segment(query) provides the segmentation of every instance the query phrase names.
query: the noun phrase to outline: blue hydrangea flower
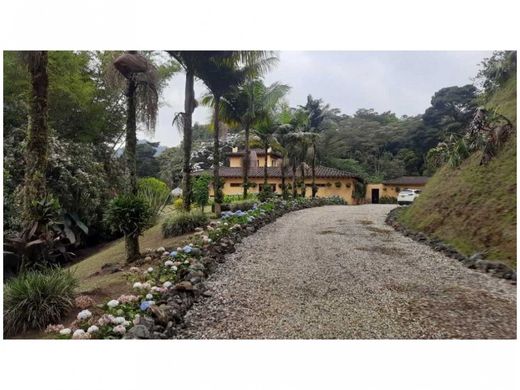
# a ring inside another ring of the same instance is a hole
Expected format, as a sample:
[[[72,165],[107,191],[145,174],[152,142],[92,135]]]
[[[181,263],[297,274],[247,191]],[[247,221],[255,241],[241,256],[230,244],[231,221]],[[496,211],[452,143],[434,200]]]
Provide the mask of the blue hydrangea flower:
[[[142,301],[140,305],[140,309],[143,311],[146,311],[151,305],[150,301]]]
[[[177,255],[177,251],[174,251],[170,252],[170,257],[176,257]]]
[[[192,247],[188,245],[186,245],[183,249],[184,252],[186,253],[190,253],[192,251]]]

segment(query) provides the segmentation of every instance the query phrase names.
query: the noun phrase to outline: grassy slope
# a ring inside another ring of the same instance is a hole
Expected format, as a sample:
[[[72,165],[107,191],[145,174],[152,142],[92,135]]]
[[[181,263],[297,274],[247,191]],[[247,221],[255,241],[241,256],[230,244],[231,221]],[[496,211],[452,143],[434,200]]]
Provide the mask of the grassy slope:
[[[71,267],[80,282],[78,292],[86,292],[96,290],[117,290],[125,285],[126,281],[124,276],[121,272],[115,273],[101,273],[98,275],[92,275],[101,270],[101,267],[106,264],[117,264],[121,266],[125,264],[125,254],[124,239],[120,239],[105,247],[96,253],[79,262]],[[157,224],[146,231],[140,239],[140,246],[142,251],[147,248],[170,247],[176,247],[180,244],[185,241],[188,235],[169,238],[167,239],[163,238],[161,228],[163,217]],[[173,209],[168,209],[165,214],[169,215],[174,212]]]
[[[502,261],[516,267],[516,137],[513,137],[495,159],[485,166],[479,166],[480,156],[477,152],[458,168],[443,167],[431,178],[418,200],[400,216],[401,222],[413,229],[420,230],[451,244],[464,254],[471,254],[477,251],[485,252],[489,258]],[[503,88],[490,98],[487,107],[494,109],[516,122],[516,78],[510,80]]]

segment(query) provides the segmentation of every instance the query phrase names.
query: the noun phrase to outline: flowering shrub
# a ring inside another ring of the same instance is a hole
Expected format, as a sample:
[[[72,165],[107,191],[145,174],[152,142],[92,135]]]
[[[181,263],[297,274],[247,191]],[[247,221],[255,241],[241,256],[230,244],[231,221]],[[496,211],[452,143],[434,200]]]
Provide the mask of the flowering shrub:
[[[160,302],[165,302],[164,296],[179,280],[179,274],[186,271],[195,258],[200,257],[200,249],[190,243],[169,253],[161,259],[161,263],[142,271],[133,266],[129,278],[133,283],[134,294],[125,294],[116,299],[109,300],[101,307],[103,314],[96,319],[91,311],[84,309],[77,314],[76,319],[68,328],[61,324],[48,325],[45,332],[63,339],[121,339],[134,324],[141,315],[146,315],[150,308]]]

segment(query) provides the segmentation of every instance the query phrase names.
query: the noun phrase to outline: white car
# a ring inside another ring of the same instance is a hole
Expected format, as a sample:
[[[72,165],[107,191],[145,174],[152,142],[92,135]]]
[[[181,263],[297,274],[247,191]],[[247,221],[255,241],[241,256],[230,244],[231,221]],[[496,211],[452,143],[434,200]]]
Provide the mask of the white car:
[[[397,203],[400,205],[408,205],[412,203],[419,195],[421,192],[421,190],[415,189],[405,189],[401,191],[400,191],[397,198]]]

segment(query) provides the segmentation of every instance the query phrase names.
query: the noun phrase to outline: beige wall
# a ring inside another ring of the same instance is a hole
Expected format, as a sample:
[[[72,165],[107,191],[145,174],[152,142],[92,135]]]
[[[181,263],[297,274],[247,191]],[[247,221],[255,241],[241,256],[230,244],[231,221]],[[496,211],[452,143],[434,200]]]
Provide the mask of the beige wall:
[[[352,193],[354,188],[354,179],[350,178],[329,178],[316,178],[316,183],[319,187],[318,188],[317,196],[321,197],[336,196],[340,196],[349,204],[353,204],[355,203],[352,197]],[[243,193],[242,178],[223,178],[224,182],[223,191],[224,195],[240,195]],[[249,182],[256,183],[256,187],[250,188],[249,192],[258,193],[263,183],[263,178],[250,178]],[[276,193],[281,194],[281,178],[268,178],[268,184],[274,184],[276,189]],[[308,197],[312,196],[311,179],[305,180],[306,188],[306,196]],[[213,190],[211,185],[210,188],[210,196],[213,196]],[[340,188],[336,187],[335,182],[340,182]],[[291,179],[287,180],[287,184],[291,184]],[[299,195],[301,192],[301,188],[297,188]],[[332,185],[327,186],[328,182]]]
[[[229,166],[232,167],[241,167],[242,165],[242,157],[240,156],[231,156],[233,157],[229,157]],[[272,156],[268,154],[268,158],[267,165],[268,167],[275,166],[279,166],[280,159]],[[264,155],[259,157],[257,157],[258,161],[258,167],[264,167],[265,159]]]
[[[397,198],[398,194],[401,190],[409,188],[418,189],[422,189],[425,185],[387,185],[380,183],[369,183],[366,187],[366,199],[367,203],[371,203],[372,199],[371,190],[375,188],[379,189],[379,198],[384,197],[392,197]]]

